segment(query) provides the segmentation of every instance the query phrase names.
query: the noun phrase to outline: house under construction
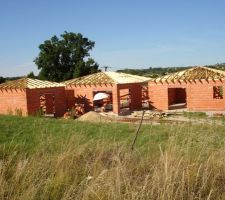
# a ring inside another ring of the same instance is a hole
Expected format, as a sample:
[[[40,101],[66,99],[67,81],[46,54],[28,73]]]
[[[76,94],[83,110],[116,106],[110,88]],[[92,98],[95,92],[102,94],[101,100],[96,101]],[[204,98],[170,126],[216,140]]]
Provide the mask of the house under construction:
[[[66,110],[65,103],[66,99],[65,98],[65,87],[63,84],[40,80],[27,78],[24,78],[16,80],[7,82],[0,84],[0,114],[16,114],[25,115],[34,115],[38,112],[48,115],[63,116]]]
[[[107,93],[109,97],[108,102],[108,109],[113,111],[113,113],[117,114],[121,114],[125,110],[136,110],[141,109],[144,102],[148,101],[148,89],[147,82],[149,78],[129,74],[114,72],[101,72],[97,73],[70,80],[62,83],[66,85],[67,107],[70,108],[75,107],[81,108],[81,113],[89,111],[95,109],[98,105],[99,102],[93,100],[94,96],[98,93]]]
[[[138,110],[143,108],[161,110],[165,111],[174,109],[183,108],[189,111],[225,111],[224,87],[225,87],[225,71],[202,67],[193,68],[170,74],[153,79],[129,74],[113,72],[101,72],[66,81],[63,83],[57,83],[27,78],[24,78],[0,84],[0,114],[14,114],[19,113],[23,115],[33,115],[40,111],[46,115],[62,116],[69,109],[76,109],[82,114],[91,110],[95,110],[100,107],[104,107],[106,111],[111,111],[116,114],[122,114],[127,111]],[[93,99],[99,93],[107,94],[107,100],[101,101]]]
[[[225,72],[223,71],[210,68],[202,67],[195,67],[190,69],[166,75],[149,81],[148,85],[149,87],[149,98],[150,104],[152,109],[165,110],[169,110],[179,108],[185,108],[190,111],[225,111],[224,86],[225,88]]]

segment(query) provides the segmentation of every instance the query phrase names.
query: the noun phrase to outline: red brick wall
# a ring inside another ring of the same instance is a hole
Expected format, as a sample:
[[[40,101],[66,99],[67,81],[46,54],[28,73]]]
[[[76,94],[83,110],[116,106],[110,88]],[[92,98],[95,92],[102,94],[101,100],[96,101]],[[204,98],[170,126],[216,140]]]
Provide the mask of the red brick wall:
[[[225,109],[225,82],[217,81],[197,81],[193,82],[189,82],[185,83],[186,82],[178,83],[179,82],[173,83],[159,83],[149,82],[149,99],[151,103],[152,107],[161,110],[168,110],[168,88],[186,88],[187,109],[191,111],[224,111]],[[223,86],[224,95],[224,99],[213,99],[213,86],[221,86],[219,85]]]
[[[26,92],[23,90],[17,90],[13,89],[11,90],[0,90],[0,114],[15,114],[16,109],[21,109],[23,115],[27,115],[27,107],[26,96]]]
[[[209,83],[205,81],[199,82],[198,80],[196,83],[188,84],[188,94],[189,102],[188,109],[191,111],[225,111],[225,81],[221,82],[222,81],[210,81]],[[223,95],[224,93],[223,99],[214,99],[213,96],[213,86],[223,86]]]
[[[127,90],[123,91],[121,90],[121,94],[118,90],[121,89],[130,89],[131,99],[132,97],[131,104],[131,108],[134,109],[140,109],[142,105],[142,88],[141,84],[135,83],[131,83],[133,84],[126,84],[112,85],[108,84],[100,85],[91,85],[83,86],[85,85],[73,87],[68,86],[65,90],[69,90],[73,89],[75,98],[74,99],[74,104],[77,103],[83,102],[85,105],[85,112],[89,111],[94,108],[93,107],[93,92],[96,91],[112,91],[113,95],[113,112],[118,114],[119,112],[119,97],[122,95],[127,94]],[[70,102],[72,101],[70,100],[66,100]],[[71,99],[71,97],[68,97],[68,94],[67,97]]]
[[[68,105],[69,108],[71,108],[72,104],[74,107],[75,103],[80,104],[84,104],[85,106],[85,112],[87,112],[93,109],[93,92],[96,91],[112,91],[113,89],[113,85],[107,84],[104,84],[100,85],[86,85],[76,86],[70,87],[69,85],[66,89]],[[74,100],[71,95],[71,90],[73,90],[74,94]],[[70,96],[69,94],[70,92]]]
[[[51,88],[33,89],[28,89],[26,90],[27,94],[27,99],[28,113],[29,115],[33,115],[37,113],[37,112],[40,108],[40,95],[43,94],[47,94],[49,93],[54,95],[55,97],[55,113],[57,117],[59,117],[63,116],[66,111],[66,101],[65,88],[63,87],[58,87],[56,88]]]
[[[120,94],[119,89],[117,84],[116,83],[113,87],[113,113],[118,114],[120,113]]]
[[[128,89],[130,90],[131,100],[131,106],[130,104],[131,110],[138,110],[142,108],[142,84],[138,83],[131,83],[129,84],[119,84],[114,86],[113,91],[114,104],[113,105],[113,112],[117,114],[121,113],[120,112],[120,102],[119,98],[123,92],[124,89]],[[120,92],[121,89],[121,94]]]
[[[72,108],[74,105],[75,101],[74,90],[72,89],[67,89],[65,90],[66,98],[66,108],[67,110]]]
[[[168,91],[168,85],[166,84],[157,84],[149,82],[149,96],[150,108],[155,109],[164,110],[168,110],[168,94],[167,89]]]
[[[124,89],[129,88],[131,97],[131,108],[132,110],[136,110],[141,109],[142,105],[142,85],[138,83],[133,83],[131,84],[122,84],[118,85],[119,90],[120,89]]]

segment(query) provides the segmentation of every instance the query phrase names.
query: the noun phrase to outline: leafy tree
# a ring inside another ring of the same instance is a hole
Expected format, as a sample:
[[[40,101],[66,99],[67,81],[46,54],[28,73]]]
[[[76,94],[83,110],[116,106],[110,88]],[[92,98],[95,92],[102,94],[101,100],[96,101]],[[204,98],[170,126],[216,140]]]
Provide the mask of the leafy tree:
[[[27,75],[27,78],[38,78],[33,74],[35,73],[31,72]]]
[[[38,57],[34,61],[40,70],[39,78],[58,82],[81,76],[91,74],[89,73],[94,73],[98,71],[98,65],[90,56],[89,51],[93,48],[95,43],[87,38],[83,37],[81,33],[64,32],[60,38],[54,36],[49,40],[44,41],[44,43],[39,46],[40,52]]]
[[[0,84],[5,82],[5,78],[0,76]]]

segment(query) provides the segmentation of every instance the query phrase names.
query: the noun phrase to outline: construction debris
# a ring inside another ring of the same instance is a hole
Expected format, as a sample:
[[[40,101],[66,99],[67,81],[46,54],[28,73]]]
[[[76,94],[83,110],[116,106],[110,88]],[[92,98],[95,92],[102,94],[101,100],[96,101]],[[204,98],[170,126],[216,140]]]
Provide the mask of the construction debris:
[[[160,119],[165,117],[168,116],[168,113],[164,112],[154,111],[146,110],[148,111],[145,111],[144,115],[144,119]],[[142,111],[135,111],[130,115],[133,117],[137,118],[141,118],[142,116]]]
[[[99,123],[100,122],[108,122],[113,121],[108,117],[104,116],[96,112],[92,111],[91,111],[87,113],[76,119],[79,121],[84,121],[95,122]]]

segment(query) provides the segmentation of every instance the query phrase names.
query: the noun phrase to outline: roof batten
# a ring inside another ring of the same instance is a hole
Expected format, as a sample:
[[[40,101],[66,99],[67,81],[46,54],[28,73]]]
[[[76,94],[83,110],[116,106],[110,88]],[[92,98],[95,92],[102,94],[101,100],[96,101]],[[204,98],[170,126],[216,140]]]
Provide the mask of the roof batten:
[[[195,67],[190,69],[189,69],[178,72],[177,72],[160,77],[154,79],[155,82],[165,82],[172,81],[170,82],[179,81],[187,81],[204,80],[208,80],[210,79],[215,80],[224,79],[225,77],[225,71],[215,69],[204,67]]]
[[[16,80],[10,81],[0,84],[0,89],[28,89],[43,88],[60,87],[64,87],[65,85],[61,83],[52,82],[48,81],[39,80],[37,79],[25,78],[21,78]]]
[[[99,72],[97,73],[70,80],[63,82],[66,85],[74,85],[74,86],[78,85],[82,85],[86,84],[91,85],[110,84],[110,85],[115,84],[131,83],[140,82],[144,82],[150,79],[145,77],[128,74],[115,72]]]

